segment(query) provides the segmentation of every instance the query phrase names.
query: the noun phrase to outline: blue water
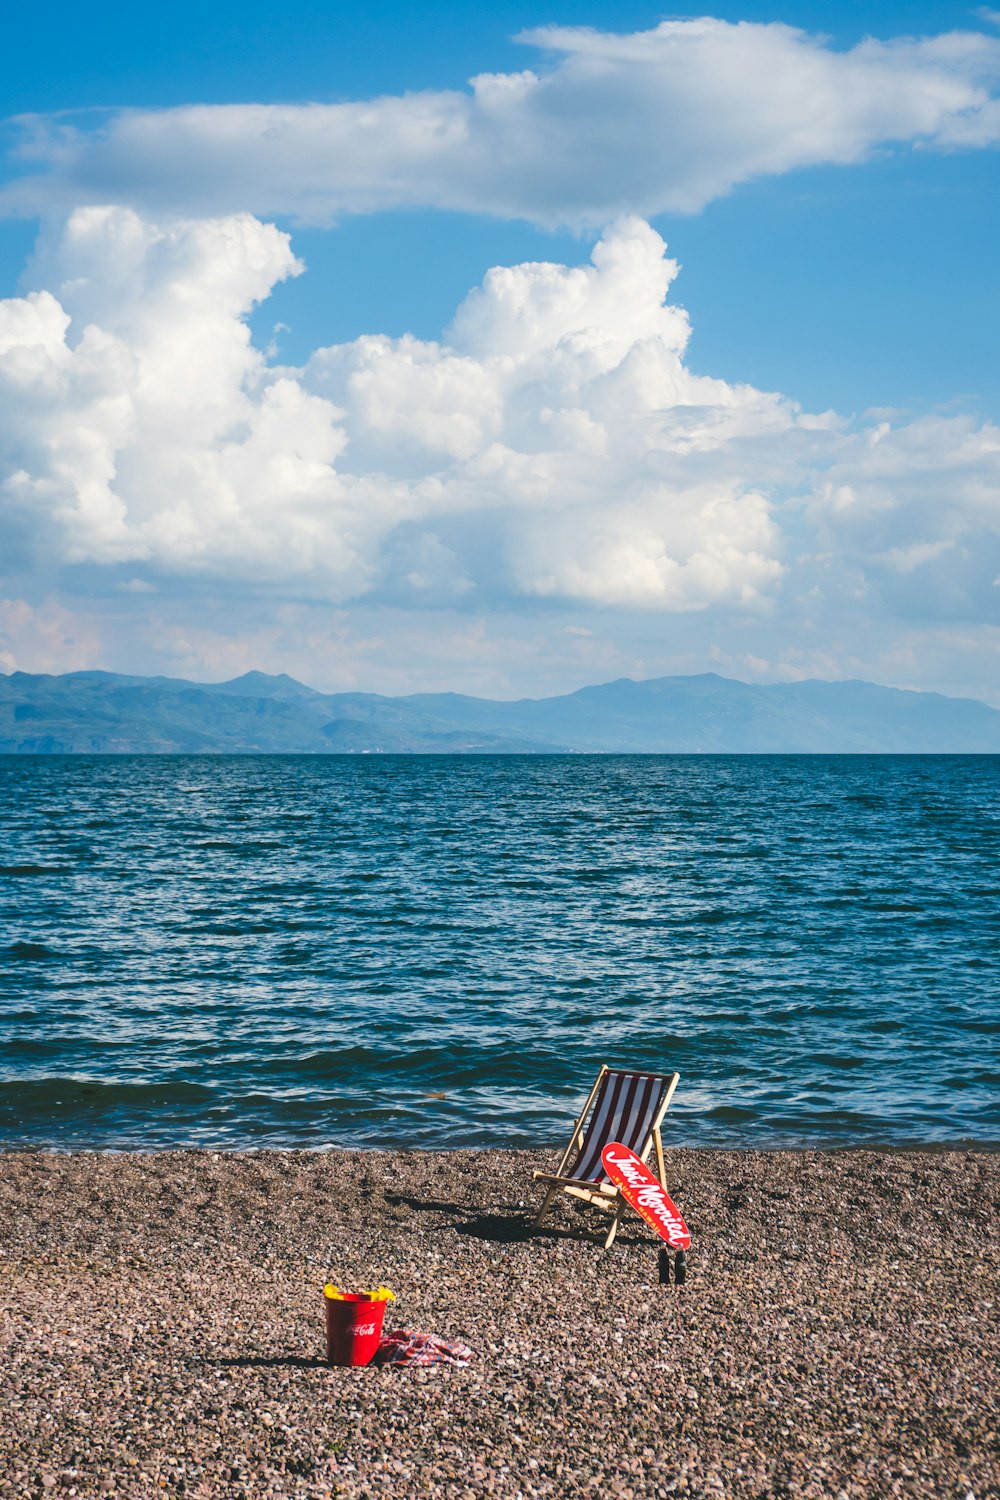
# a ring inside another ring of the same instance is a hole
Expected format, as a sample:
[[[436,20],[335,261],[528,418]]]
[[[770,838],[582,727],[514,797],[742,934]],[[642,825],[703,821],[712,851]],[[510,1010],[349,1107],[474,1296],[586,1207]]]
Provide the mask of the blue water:
[[[540,1144],[563,1136],[599,1062],[681,1073],[669,1120],[672,1142],[745,1146],[978,1141],[999,1139],[1000,757],[367,757],[7,757],[0,760],[0,1144],[80,1148]]]

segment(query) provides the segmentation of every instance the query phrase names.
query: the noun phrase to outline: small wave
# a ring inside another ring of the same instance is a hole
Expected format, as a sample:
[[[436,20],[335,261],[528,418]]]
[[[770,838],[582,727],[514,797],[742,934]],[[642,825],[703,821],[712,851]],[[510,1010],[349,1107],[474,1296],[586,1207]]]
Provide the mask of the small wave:
[[[733,1106],[721,1105],[704,1112],[704,1118],[730,1124],[751,1122],[758,1118],[758,1111],[739,1106]]]
[[[22,878],[34,876],[55,875],[71,873],[69,869],[64,866],[25,863],[0,866],[0,876],[6,876]]]
[[[170,1131],[172,1121],[198,1119],[219,1098],[214,1087],[183,1081],[130,1082],[51,1076],[0,1080],[0,1140],[23,1140],[35,1138],[62,1140],[82,1126],[97,1125],[113,1131],[129,1122],[140,1122]]]
[[[402,1082],[410,1084],[419,1079],[431,1088],[442,1088],[452,1091],[461,1088],[492,1088],[498,1078],[528,1086],[539,1085],[539,1060],[509,1047],[442,1046],[374,1049],[362,1046],[350,1046],[336,1050],[330,1049],[275,1058],[269,1061],[268,1073],[281,1075],[292,1082],[299,1078],[312,1085],[321,1082],[330,1086],[361,1085],[366,1088],[395,1088]]]
[[[60,957],[57,953],[43,944],[24,941],[15,941],[4,950],[8,956],[16,960],[33,961],[40,961]]]

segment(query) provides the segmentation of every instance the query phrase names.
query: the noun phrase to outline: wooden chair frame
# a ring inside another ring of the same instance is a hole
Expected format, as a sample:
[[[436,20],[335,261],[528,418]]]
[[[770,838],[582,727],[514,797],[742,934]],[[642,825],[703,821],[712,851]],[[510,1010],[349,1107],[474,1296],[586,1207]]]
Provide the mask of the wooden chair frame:
[[[565,1175],[567,1166],[574,1151],[578,1154],[583,1151],[585,1140],[584,1125],[608,1073],[628,1071],[602,1065],[596,1080],[576,1121],[555,1173],[533,1170],[533,1179],[548,1184],[544,1199],[532,1226],[533,1230],[539,1228],[556,1195],[561,1191],[612,1214],[612,1221],[604,1240],[604,1248],[609,1249],[614,1241],[622,1215],[627,1205],[612,1183],[598,1184]],[[663,1079],[667,1086],[638,1155],[645,1164],[651,1151],[655,1149],[657,1176],[666,1190],[665,1161],[660,1127],[679,1080],[679,1073],[668,1074],[645,1074],[641,1076]]]

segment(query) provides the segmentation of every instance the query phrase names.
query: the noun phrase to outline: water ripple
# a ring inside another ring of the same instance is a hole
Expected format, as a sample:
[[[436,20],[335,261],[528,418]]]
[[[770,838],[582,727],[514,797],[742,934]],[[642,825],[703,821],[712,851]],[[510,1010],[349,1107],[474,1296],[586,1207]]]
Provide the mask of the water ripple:
[[[996,1001],[1000,946],[1000,758],[988,757],[334,757],[7,757],[0,761],[4,861],[0,873],[0,1143],[80,1147],[529,1144],[559,1138],[598,1062],[681,1071],[670,1139],[683,1143],[757,1145],[998,1139]]]

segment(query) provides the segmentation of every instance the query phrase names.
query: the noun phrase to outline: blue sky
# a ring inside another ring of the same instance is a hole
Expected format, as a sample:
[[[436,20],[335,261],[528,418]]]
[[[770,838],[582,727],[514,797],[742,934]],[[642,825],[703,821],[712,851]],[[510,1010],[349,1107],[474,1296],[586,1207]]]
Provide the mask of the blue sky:
[[[266,8],[260,4],[21,11],[8,27],[0,275],[11,330],[7,433],[0,427],[0,666],[44,671],[94,665],[214,679],[256,665],[331,687],[457,688],[499,695],[568,689],[607,676],[713,669],[752,679],[854,675],[1000,700],[997,512],[997,107],[1000,18],[987,8],[716,5],[702,34],[682,12],[668,40],[649,6],[536,4]],[[562,267],[561,280],[512,272],[530,261]],[[663,293],[691,322],[656,321]],[[493,267],[510,276],[467,301]],[[470,104],[469,79],[499,77]],[[47,350],[45,372],[25,363],[31,348]],[[664,254],[681,267],[659,291]],[[515,309],[520,346],[499,328]]]

